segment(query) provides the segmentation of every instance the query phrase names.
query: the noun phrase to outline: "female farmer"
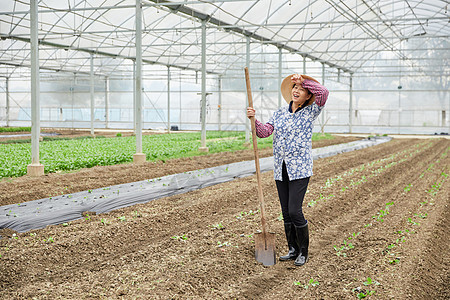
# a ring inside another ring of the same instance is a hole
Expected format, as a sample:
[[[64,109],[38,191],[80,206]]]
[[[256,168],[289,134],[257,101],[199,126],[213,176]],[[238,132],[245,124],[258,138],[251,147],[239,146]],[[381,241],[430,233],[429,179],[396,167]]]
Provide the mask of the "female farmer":
[[[276,184],[284,221],[285,232],[289,249],[287,254],[278,258],[282,261],[295,260],[295,265],[300,266],[305,264],[308,258],[309,237],[308,224],[302,212],[302,204],[310,178],[313,174],[312,141],[312,135],[313,123],[321,112],[329,94],[328,90],[313,78],[305,75],[294,74],[285,78],[281,85],[281,91],[283,98],[290,104],[277,110],[266,125],[255,119],[257,137],[266,138],[274,132],[273,143],[274,165],[274,177]],[[255,117],[255,110],[248,106],[247,111],[247,118]]]

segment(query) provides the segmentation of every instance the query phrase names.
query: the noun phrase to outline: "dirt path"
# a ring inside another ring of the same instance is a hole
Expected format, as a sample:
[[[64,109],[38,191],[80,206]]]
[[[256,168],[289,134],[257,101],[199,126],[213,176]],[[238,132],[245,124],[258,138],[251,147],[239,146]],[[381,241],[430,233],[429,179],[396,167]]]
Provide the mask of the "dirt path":
[[[296,268],[289,262],[279,263],[271,267],[264,267],[254,260],[253,233],[260,228],[256,187],[256,177],[252,176],[181,195],[170,197],[96,216],[87,216],[83,219],[64,225],[53,226],[0,240],[0,288],[5,299],[29,298],[100,299],[135,299],[357,299],[357,293],[372,294],[368,299],[443,299],[448,292],[449,256],[448,240],[449,194],[449,140],[396,140],[373,147],[315,161],[315,174],[311,181],[304,209],[311,231],[310,259],[304,267]],[[277,235],[278,254],[286,251],[282,221],[272,171],[262,175],[269,226]]]

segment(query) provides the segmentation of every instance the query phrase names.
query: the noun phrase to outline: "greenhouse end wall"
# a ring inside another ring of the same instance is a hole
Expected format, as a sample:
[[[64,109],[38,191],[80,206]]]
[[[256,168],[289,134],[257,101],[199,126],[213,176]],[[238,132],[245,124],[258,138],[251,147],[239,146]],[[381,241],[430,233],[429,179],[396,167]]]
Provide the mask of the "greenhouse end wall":
[[[398,89],[398,82],[392,79],[389,87],[382,82],[373,80],[369,88],[363,86],[367,83],[363,78],[356,80],[351,94],[349,90],[349,85],[328,77],[325,84],[331,92],[323,113],[316,122],[315,131],[343,133],[391,134],[448,134],[450,126],[450,95],[446,87],[417,86],[404,82],[402,89]],[[201,88],[199,83],[172,80],[170,90],[170,116],[168,108],[167,80],[144,80],[143,103],[143,113],[144,129],[166,129],[175,125],[180,130],[200,130]],[[86,78],[76,78],[70,81],[41,82],[41,127],[60,128],[90,128],[90,93]],[[208,79],[207,94],[206,121],[208,130],[224,130],[243,131],[246,127],[245,109],[246,105],[246,92],[240,79],[223,77],[222,82],[223,89],[218,90],[218,79],[212,78]],[[98,78],[95,82],[95,91],[94,128],[106,128],[129,129],[134,128],[133,119],[133,80],[112,79],[107,82]],[[7,107],[5,81],[0,81],[0,126],[31,126],[31,109],[29,84],[25,81],[9,79],[9,116],[7,116]],[[258,119],[266,123],[278,106],[278,91],[273,88],[277,78],[268,78],[256,81],[252,93]],[[352,99],[352,109],[350,113],[350,95]],[[287,105],[283,98],[282,105]],[[350,127],[350,116],[353,122]]]

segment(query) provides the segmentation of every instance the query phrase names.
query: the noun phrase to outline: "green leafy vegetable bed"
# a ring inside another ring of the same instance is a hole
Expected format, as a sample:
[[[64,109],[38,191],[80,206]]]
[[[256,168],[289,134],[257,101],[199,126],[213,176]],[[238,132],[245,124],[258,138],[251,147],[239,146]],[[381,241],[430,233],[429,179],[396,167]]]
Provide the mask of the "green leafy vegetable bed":
[[[134,152],[136,154],[135,137],[118,137],[116,138],[105,138],[60,140],[44,141],[40,143],[40,162],[44,164],[46,173],[81,169],[96,166],[101,166],[132,162]],[[205,155],[197,150],[201,145],[201,133],[187,133],[148,135],[143,135],[143,150],[148,161],[165,160],[176,158]],[[31,144],[0,144],[0,178],[7,177],[16,177],[25,175],[27,171],[27,165],[31,163]],[[244,144],[245,136],[244,132],[207,132],[207,147],[209,147],[209,153],[213,153],[246,149]],[[272,137],[264,139],[258,139],[258,147],[263,148],[270,147],[272,143]],[[330,138],[332,135],[315,135],[312,139]]]

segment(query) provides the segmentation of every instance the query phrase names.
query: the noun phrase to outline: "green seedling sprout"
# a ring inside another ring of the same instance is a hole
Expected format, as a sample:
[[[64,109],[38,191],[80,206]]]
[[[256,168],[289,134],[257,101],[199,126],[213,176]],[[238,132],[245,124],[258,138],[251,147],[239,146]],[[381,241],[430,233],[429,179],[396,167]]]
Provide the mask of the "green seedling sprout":
[[[283,217],[281,212],[277,218],[278,221],[283,221]]]
[[[220,223],[216,224],[209,226],[213,228],[214,229],[224,230],[222,229],[226,228]]]
[[[109,222],[104,218],[103,217],[100,221],[102,225],[107,225],[111,223]]]
[[[44,239],[44,242],[51,243],[55,242],[54,241],[53,237],[49,237],[48,239]]]
[[[301,282],[297,281],[294,281],[294,285],[303,287],[304,289],[308,289],[311,285],[311,287],[315,287],[319,285],[319,282],[316,280],[312,278],[308,281],[309,282],[303,285]]]
[[[186,235],[187,234],[185,234],[181,236],[177,235],[171,237],[171,239],[177,240],[181,240],[185,242],[188,238]]]
[[[374,280],[370,277],[368,277],[366,281],[363,284],[366,286],[373,285],[371,284],[380,285],[380,283],[379,282]]]

